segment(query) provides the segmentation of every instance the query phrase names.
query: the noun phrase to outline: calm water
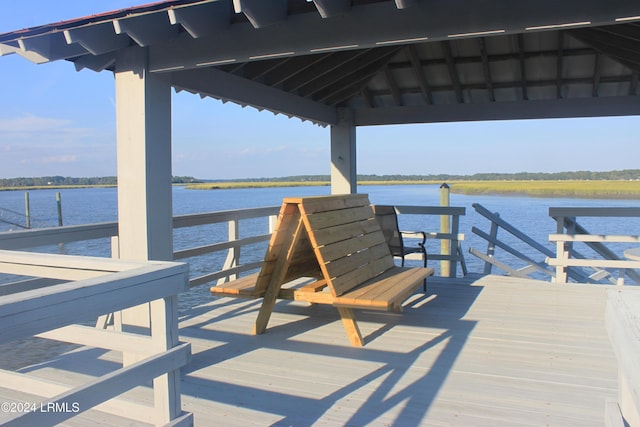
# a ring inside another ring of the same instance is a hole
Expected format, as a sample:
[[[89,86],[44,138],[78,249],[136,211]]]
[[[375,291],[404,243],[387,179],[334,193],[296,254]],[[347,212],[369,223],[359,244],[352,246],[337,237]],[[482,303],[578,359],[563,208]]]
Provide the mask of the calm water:
[[[451,194],[451,205],[465,207],[466,214],[461,220],[461,232],[465,234],[463,249],[469,272],[481,272],[484,265],[467,251],[471,246],[484,252],[487,243],[470,232],[473,226],[489,232],[489,222],[473,210],[472,203],[479,203],[492,212],[498,212],[502,218],[555,252],[554,248],[548,241],[548,235],[555,232],[555,222],[548,215],[549,207],[573,206],[582,207],[640,206],[640,200],[613,200],[537,198],[519,196],[470,196]],[[329,194],[329,187],[270,188],[199,191],[177,187],[173,189],[174,215],[266,206],[279,206],[284,197]],[[117,193],[115,188],[60,190],[62,201],[63,221],[65,225],[82,224],[117,220]],[[439,202],[439,185],[406,185],[402,186],[360,186],[359,193],[368,193],[372,203],[381,204],[437,206]],[[38,190],[29,192],[33,227],[57,226],[56,190]],[[177,229],[174,236],[174,250],[196,246],[226,239],[226,225],[222,224],[192,229]],[[591,233],[604,234],[640,234],[640,219],[622,219],[605,222],[586,218],[580,221]],[[6,210],[21,213],[25,211],[24,192],[6,191],[0,193],[0,220],[4,219],[24,224],[23,218]],[[109,242],[105,239],[88,242],[70,244],[46,250],[71,254],[109,256]],[[439,231],[439,217],[401,215],[400,220],[401,229],[407,230]],[[222,253],[208,258],[189,260],[193,276],[219,269],[224,261]],[[267,232],[265,222],[246,221],[241,224],[241,235]],[[500,238],[542,262],[542,256],[534,253],[504,232]],[[243,252],[243,259],[262,259],[266,245],[258,245]],[[207,288],[195,292],[189,302],[196,303],[209,297]],[[439,242],[429,241],[428,252],[438,252]],[[18,228],[0,222],[0,232]],[[620,255],[627,246],[619,245],[610,247]],[[513,261],[512,266],[517,268],[523,265],[518,261]],[[503,255],[497,251],[497,258],[504,259]]]

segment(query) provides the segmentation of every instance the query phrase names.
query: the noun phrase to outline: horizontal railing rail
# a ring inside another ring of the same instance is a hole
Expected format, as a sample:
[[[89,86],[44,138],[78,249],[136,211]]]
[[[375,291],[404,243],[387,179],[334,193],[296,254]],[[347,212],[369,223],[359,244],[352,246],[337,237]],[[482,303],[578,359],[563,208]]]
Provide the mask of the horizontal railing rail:
[[[633,280],[636,284],[640,284],[640,275],[635,269],[640,269],[640,261],[626,260],[611,249],[610,244],[640,244],[640,236],[627,234],[604,234],[600,233],[592,234],[577,220],[581,217],[602,218],[612,219],[617,218],[640,218],[640,208],[626,207],[594,207],[590,208],[576,207],[551,207],[548,215],[557,221],[557,233],[549,235],[549,240],[556,243],[556,253],[547,258],[547,263],[556,269],[556,282],[566,283],[568,278],[578,268],[590,271],[586,281],[599,281],[605,279],[610,282],[620,285],[624,283],[625,276]],[[576,243],[581,244],[592,251],[590,255],[576,247]],[[617,271],[617,276],[613,274],[611,270]]]
[[[0,331],[0,345],[36,335],[64,342],[84,345],[136,355],[136,362],[94,378],[81,386],[56,383],[25,374],[0,369],[0,382],[6,388],[38,396],[43,400],[21,414],[0,414],[0,425],[15,426],[45,426],[57,424],[93,408],[137,421],[162,425],[192,425],[192,415],[180,411],[179,370],[190,359],[190,345],[177,342],[177,295],[187,289],[188,266],[183,263],[150,261],[142,262],[104,258],[8,251],[0,251],[0,272],[10,274],[63,281],[38,290],[37,294],[30,290],[20,290],[0,297],[0,317],[3,327]],[[130,308],[144,303],[150,303],[149,314],[152,325],[148,335],[126,332],[116,328],[108,330],[93,328],[81,325],[86,319]],[[149,406],[112,398],[136,387],[145,387],[152,379],[153,406]],[[68,411],[46,411],[51,407],[73,407]]]
[[[398,215],[414,215],[435,216],[439,217],[444,216],[449,216],[450,220],[451,228],[449,233],[444,233],[429,231],[425,231],[426,238],[430,240],[442,241],[444,240],[449,242],[449,250],[447,254],[441,251],[438,253],[429,252],[427,256],[429,260],[450,262],[449,277],[456,277],[457,271],[457,266],[460,265],[463,275],[467,274],[466,264],[461,244],[465,237],[464,234],[459,232],[460,228],[460,217],[466,215],[466,207],[434,206],[421,206],[395,205],[395,209]]]
[[[189,242],[182,242],[184,247],[174,250],[174,259],[190,262],[196,261],[204,266],[197,269],[193,268],[190,287],[231,280],[244,273],[255,271],[261,267],[263,251],[258,255],[248,250],[249,246],[264,244],[268,243],[280,206],[253,208],[181,215],[173,217],[173,230],[185,229],[218,224],[226,224],[227,228],[226,232],[217,231],[215,236],[207,237],[201,245],[194,246]],[[118,226],[116,221],[96,224],[76,225],[0,233],[0,249],[26,249],[99,239],[111,239],[112,248],[103,252],[117,258],[117,242]],[[395,207],[399,215],[417,215],[436,216],[449,215],[451,219],[451,233],[426,231],[427,239],[437,241],[450,240],[451,253],[430,252],[428,256],[430,260],[451,262],[450,275],[455,276],[458,264],[462,267],[463,275],[467,273],[461,245],[465,235],[459,232],[460,217],[465,215],[465,207],[412,206],[401,205]],[[49,283],[38,280],[33,282],[25,281],[14,284],[15,289],[36,288],[45,286]],[[247,234],[243,222],[247,220],[265,221],[258,226],[253,225]],[[8,287],[0,287],[0,293],[11,293]],[[211,257],[218,256],[221,262],[213,262]]]
[[[476,227],[472,227],[472,233],[487,241],[487,250],[483,252],[475,248],[470,248],[469,252],[484,262],[484,274],[491,274],[493,267],[499,268],[508,274],[515,277],[529,278],[535,273],[553,277],[554,273],[545,263],[544,258],[536,261],[535,257],[540,256],[548,257],[553,255],[553,250],[536,241],[505,220],[498,213],[494,213],[477,203],[473,203],[473,207],[475,211],[490,222],[490,227],[488,233]],[[510,261],[501,260],[496,257],[496,247],[524,263],[524,267],[516,268],[510,265]],[[521,244],[530,249],[533,255],[528,255],[515,248],[516,244],[507,242],[504,238],[499,238],[498,234],[502,230],[514,238],[516,243]]]

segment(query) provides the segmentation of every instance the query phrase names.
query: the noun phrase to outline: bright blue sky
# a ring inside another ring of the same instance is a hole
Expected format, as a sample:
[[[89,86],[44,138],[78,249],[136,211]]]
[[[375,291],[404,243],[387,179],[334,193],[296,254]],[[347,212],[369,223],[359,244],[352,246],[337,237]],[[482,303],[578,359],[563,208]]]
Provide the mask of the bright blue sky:
[[[358,128],[358,174],[425,174],[436,173],[469,174],[480,172],[547,172],[577,170],[604,170],[640,168],[640,117],[618,118],[462,123]],[[98,176],[115,175],[115,113],[113,76],[110,72],[75,71],[73,64],[65,61],[36,65],[16,55],[0,57],[0,80],[3,86],[0,101],[0,178],[53,175],[76,176]],[[329,129],[255,110],[183,93],[173,94],[173,174],[210,178],[272,177],[291,175],[329,173]],[[0,33],[150,2],[151,0],[22,0],[0,15]]]

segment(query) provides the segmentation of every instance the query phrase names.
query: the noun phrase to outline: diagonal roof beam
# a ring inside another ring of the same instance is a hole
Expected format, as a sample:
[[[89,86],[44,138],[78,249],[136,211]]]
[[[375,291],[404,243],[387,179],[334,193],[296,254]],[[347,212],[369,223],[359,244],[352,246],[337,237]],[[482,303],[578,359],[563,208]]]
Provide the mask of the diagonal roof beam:
[[[337,124],[337,113],[334,108],[255,82],[212,68],[203,68],[205,69],[191,70],[171,73],[171,83],[176,89],[199,93],[205,96],[210,96],[244,105],[250,105],[260,109],[266,109],[270,111],[300,118],[324,125],[330,125]]]
[[[485,37],[479,37],[478,39],[481,55],[483,66],[487,90],[489,94],[489,98],[491,102],[495,102],[495,95],[491,73],[486,46]]]
[[[455,92],[456,98],[458,103],[463,103],[464,101],[462,91],[458,74],[456,69],[455,62],[453,58],[450,41],[443,41],[442,44],[445,55],[445,58],[449,71],[450,78]]]
[[[348,78],[353,74],[360,73],[374,63],[385,62],[400,49],[396,47],[385,47],[368,50],[364,53],[359,55],[354,55],[352,60],[344,62],[340,67],[327,73],[320,77],[300,87],[298,93],[300,96],[309,97],[325,88],[337,83]]]
[[[387,65],[388,58],[384,57],[378,61],[370,65],[356,74],[352,75],[350,79],[337,82],[332,86],[317,94],[314,98],[329,105],[337,105],[341,102],[354,95],[360,93],[370,80],[374,76],[379,73],[381,69]]]
[[[316,54],[318,55],[294,57],[286,61],[282,61],[280,66],[272,70],[265,75],[265,81],[272,86],[277,86],[284,83],[298,74],[318,65],[322,61],[331,54]]]
[[[607,35],[591,29],[576,29],[569,32],[571,36],[589,45],[601,53],[608,56],[635,71],[640,71],[640,44],[631,42],[627,39],[611,35]]]
[[[337,69],[347,62],[351,61],[358,56],[363,55],[370,50],[367,49],[359,51],[339,51],[326,56],[312,68],[309,68],[284,82],[283,89],[287,91],[293,91],[298,89],[305,85],[310,83],[319,78]]]
[[[406,50],[411,63],[412,70],[415,77],[419,85],[424,98],[427,104],[433,104],[433,99],[430,87],[427,78],[425,74],[415,45],[407,45]]]
[[[403,104],[402,97],[395,79],[391,71],[387,65],[385,65],[384,70],[384,75],[390,90],[396,106],[402,106]]]

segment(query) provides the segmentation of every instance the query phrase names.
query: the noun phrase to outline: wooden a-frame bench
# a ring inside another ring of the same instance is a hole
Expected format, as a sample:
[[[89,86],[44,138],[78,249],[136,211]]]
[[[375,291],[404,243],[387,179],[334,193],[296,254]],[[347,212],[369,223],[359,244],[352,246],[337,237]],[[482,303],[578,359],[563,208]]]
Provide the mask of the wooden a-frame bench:
[[[401,311],[403,302],[421,286],[426,278],[434,273],[433,268],[412,268],[396,266],[366,194],[349,195],[328,196],[285,199],[260,272],[211,288],[212,294],[263,299],[253,332],[259,334],[264,332],[277,299],[299,300],[311,303],[332,305],[337,308],[352,345],[363,346],[363,340],[352,309]],[[282,286],[302,277],[313,278],[311,282],[295,287]]]

